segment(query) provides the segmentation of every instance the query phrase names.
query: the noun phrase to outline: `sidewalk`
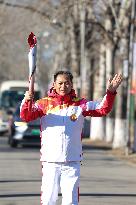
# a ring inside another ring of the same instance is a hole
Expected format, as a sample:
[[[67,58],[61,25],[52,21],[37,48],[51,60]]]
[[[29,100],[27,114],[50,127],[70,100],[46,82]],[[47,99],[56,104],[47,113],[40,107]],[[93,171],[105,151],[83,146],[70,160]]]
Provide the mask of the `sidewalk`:
[[[90,141],[92,140],[85,138],[87,139],[83,139],[83,146],[88,146],[89,148],[89,146],[94,148],[98,148],[103,150],[107,150],[106,151],[108,155],[112,155],[118,158],[119,159],[126,161],[128,163],[135,164],[136,166],[136,153],[132,153],[134,152],[127,154],[129,155],[126,155],[125,150],[125,148],[118,148],[114,149],[112,148],[112,144],[110,143],[104,142],[106,141],[100,141],[98,140],[94,141]]]

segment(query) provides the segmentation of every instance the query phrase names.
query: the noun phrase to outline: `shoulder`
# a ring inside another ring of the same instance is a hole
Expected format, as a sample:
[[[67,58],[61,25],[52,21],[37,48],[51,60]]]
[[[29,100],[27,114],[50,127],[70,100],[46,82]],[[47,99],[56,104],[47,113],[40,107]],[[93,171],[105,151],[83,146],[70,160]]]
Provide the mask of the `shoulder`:
[[[48,97],[44,97],[36,101],[36,104],[40,104],[50,101],[52,101],[52,98]]]
[[[76,97],[75,98],[74,97],[72,101],[75,102],[76,105],[80,105],[88,103],[86,102],[88,101],[84,98]]]
[[[35,102],[36,105],[41,108],[46,107],[50,104],[52,104],[53,99],[50,97],[44,97],[40,99]]]
[[[43,98],[42,98],[36,101],[35,103],[38,108],[43,111],[44,114],[46,114],[50,106],[52,106],[54,103],[54,99],[50,97],[45,97]]]

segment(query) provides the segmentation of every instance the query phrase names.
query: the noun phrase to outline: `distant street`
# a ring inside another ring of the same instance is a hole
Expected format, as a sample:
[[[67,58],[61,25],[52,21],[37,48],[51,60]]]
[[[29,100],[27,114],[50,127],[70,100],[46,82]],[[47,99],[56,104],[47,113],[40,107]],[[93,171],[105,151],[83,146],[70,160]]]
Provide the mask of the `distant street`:
[[[113,157],[108,155],[105,150],[93,148],[88,146],[84,146],[84,160],[81,167],[80,199],[79,205],[136,205],[136,165],[130,165]],[[0,205],[40,205],[40,197],[41,175],[41,166],[39,160],[40,153],[38,148],[29,147],[13,149],[8,146],[6,137],[0,137]],[[61,205],[61,197],[59,193],[59,199],[57,205]]]

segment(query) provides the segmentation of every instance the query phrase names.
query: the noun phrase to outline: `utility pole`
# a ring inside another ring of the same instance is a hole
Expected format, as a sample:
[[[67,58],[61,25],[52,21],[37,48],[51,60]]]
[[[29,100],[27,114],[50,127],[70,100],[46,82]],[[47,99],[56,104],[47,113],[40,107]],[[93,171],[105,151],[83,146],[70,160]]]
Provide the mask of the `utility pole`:
[[[136,13],[136,0],[132,0],[131,11],[131,18],[130,35],[129,52],[129,58],[128,75],[128,85],[127,102],[127,115],[126,130],[127,138],[126,155],[130,154],[129,153],[130,148],[131,150],[131,138],[135,136],[132,136],[132,133],[134,132],[131,132],[133,128],[132,127],[131,116],[132,108],[130,111],[131,105],[131,92],[130,92],[132,84],[132,80],[133,66],[133,54],[134,38],[134,21]],[[134,109],[133,110],[134,112]]]

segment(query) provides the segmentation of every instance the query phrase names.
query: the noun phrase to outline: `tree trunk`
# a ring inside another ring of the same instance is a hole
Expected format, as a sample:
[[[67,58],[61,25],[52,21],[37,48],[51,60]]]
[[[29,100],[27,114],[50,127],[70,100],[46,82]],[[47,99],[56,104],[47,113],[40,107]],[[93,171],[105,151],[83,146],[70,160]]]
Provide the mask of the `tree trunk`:
[[[106,82],[108,81],[111,76],[113,76],[113,66],[114,68],[113,63],[113,46],[111,42],[107,40],[106,47]],[[106,140],[107,142],[111,142],[113,140],[114,132],[114,112],[112,111],[106,118]],[[109,16],[108,14],[107,17],[105,21],[105,27],[108,32],[112,32],[112,16],[109,12]]]
[[[127,93],[126,84],[125,80],[122,84],[122,85],[118,90],[117,99],[116,97],[115,112],[115,123],[114,134],[113,145],[112,143],[113,148],[116,148],[125,147],[127,142],[126,135],[126,112],[127,108],[126,104],[127,100]],[[127,64],[126,62],[125,64],[124,62],[123,67],[125,66],[126,68]],[[121,69],[120,71],[117,72],[121,72]],[[123,69],[124,71],[124,68]]]
[[[107,44],[106,49],[106,82],[107,82],[109,78],[113,75],[113,52],[112,45]],[[114,113],[113,109],[106,118],[106,140],[107,142],[111,142],[113,140],[114,132]]]
[[[70,66],[74,79],[73,84],[74,88],[76,91],[77,94],[78,92],[79,87],[78,78],[79,69],[78,66],[78,58],[77,54],[76,41],[76,37],[74,31],[74,24],[73,20],[75,19],[71,19],[71,22],[69,26],[69,30],[70,42],[69,41],[70,45],[70,51],[71,59]]]
[[[129,79],[129,74],[126,78],[123,76],[125,78],[122,84],[118,90],[118,94],[116,99],[115,116],[115,127],[114,131],[113,148],[124,147],[127,145],[127,119],[126,121],[127,115],[127,96],[128,84],[127,79]],[[122,74],[122,68],[123,70],[123,75],[126,68],[128,65],[129,64],[125,62],[128,62],[129,44],[128,34],[129,32],[129,17],[130,13],[129,10],[131,2],[126,0],[123,0],[119,9],[118,22],[120,26],[121,29],[119,31],[120,41],[118,44],[119,46],[119,50],[117,50],[116,63],[118,60],[121,62],[115,65],[116,71],[117,73],[121,72]]]
[[[103,98],[102,97],[105,93],[105,47],[103,43],[100,47],[100,57],[99,74],[98,81],[93,82],[95,83],[94,90],[94,100],[97,100],[101,98],[99,97]],[[90,133],[90,138],[93,140],[104,140],[105,138],[105,118],[103,117],[93,117],[91,118]],[[97,80],[97,78],[95,79]]]

